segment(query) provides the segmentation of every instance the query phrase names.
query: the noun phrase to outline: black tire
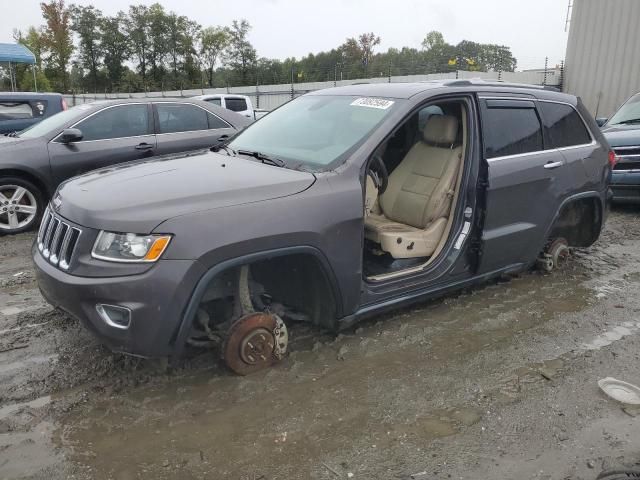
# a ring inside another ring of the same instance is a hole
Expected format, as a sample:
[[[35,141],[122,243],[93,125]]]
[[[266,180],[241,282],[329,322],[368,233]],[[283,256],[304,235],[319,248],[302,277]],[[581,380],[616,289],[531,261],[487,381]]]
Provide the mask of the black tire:
[[[44,194],[31,182],[23,178],[11,176],[0,177],[0,235],[12,235],[32,230],[39,225],[45,206]],[[17,211],[19,222],[19,226],[15,228],[11,228],[9,224],[9,217],[8,210],[16,207],[18,211],[21,206],[24,207],[31,203],[35,203],[36,213],[32,216]],[[23,188],[28,192],[23,199],[14,206],[4,192],[8,192],[10,195],[13,186]]]

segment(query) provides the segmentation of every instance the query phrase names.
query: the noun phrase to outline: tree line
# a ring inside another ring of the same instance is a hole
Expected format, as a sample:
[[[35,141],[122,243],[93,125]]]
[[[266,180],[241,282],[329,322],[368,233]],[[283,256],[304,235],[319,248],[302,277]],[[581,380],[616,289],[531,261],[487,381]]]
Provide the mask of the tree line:
[[[390,48],[385,52],[375,52],[381,41],[379,35],[368,33],[346,39],[344,43],[330,50],[300,58],[273,59],[260,57],[248,38],[252,26],[244,19],[234,20],[229,26],[203,26],[187,17],[165,9],[161,4],[146,5],[131,5],[128,10],[109,16],[93,6],[66,4],[64,0],[53,0],[41,3],[43,25],[13,32],[15,40],[31,50],[36,58],[38,89],[65,92],[132,92],[249,85],[308,82],[385,76],[447,72],[455,70],[491,70],[514,71],[517,63],[509,47],[464,40],[455,45],[447,43],[440,31],[429,32],[419,47]],[[18,86],[25,91],[32,88],[32,72],[25,66],[17,66]]]

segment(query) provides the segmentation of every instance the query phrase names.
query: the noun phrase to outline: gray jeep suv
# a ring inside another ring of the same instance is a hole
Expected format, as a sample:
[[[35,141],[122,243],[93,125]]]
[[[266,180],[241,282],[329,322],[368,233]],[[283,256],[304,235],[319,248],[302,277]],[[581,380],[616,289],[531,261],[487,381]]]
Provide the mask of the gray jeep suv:
[[[332,329],[344,328],[367,316],[536,265],[551,269],[571,246],[588,246],[597,239],[603,224],[611,166],[608,146],[594,121],[577,98],[541,88],[468,81],[434,83],[352,85],[310,93],[285,104],[229,141],[210,150],[160,157],[96,171],[63,183],[50,203],[32,250],[40,286],[47,300],[82,321],[114,350],[140,356],[179,356],[186,344],[215,346],[231,369],[243,375],[271,364],[286,354],[289,322],[305,322]]]

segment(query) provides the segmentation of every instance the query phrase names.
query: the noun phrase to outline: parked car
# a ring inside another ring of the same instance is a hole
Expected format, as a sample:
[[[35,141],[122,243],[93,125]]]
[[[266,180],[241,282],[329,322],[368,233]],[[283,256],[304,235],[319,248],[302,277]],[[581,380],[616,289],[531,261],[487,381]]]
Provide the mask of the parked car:
[[[67,105],[62,95],[55,93],[19,92],[0,92],[0,134],[10,134],[27,128],[34,124],[59,112],[67,109]]]
[[[181,100],[137,99],[100,101],[77,106],[49,118],[10,137],[0,137],[0,234],[12,234],[28,230],[36,225],[48,199],[62,181],[85,172],[114,164],[161,155],[210,147],[234,134],[249,123],[247,119],[232,112],[199,100]]]
[[[576,97],[539,88],[471,81],[355,85],[312,92],[288,103],[241,132],[225,149],[151,160],[93,172],[62,184],[48,208],[32,251],[40,287],[47,301],[86,323],[113,350],[146,357],[180,355],[186,343],[219,345],[224,359],[232,370],[245,374],[276,362],[286,352],[288,335],[285,321],[301,321],[331,329],[342,329],[367,316],[540,264],[546,268],[554,267],[570,246],[589,246],[598,238],[604,221],[612,154],[594,120]]]
[[[611,186],[613,194],[613,201],[617,203],[640,203],[640,92],[628,99],[610,119],[597,119],[602,125],[602,132],[618,157],[612,173]]]
[[[235,112],[246,117],[256,120],[267,114],[269,111],[254,108],[250,97],[242,95],[228,94],[208,94],[194,97],[193,98],[205,101],[221,107]]]

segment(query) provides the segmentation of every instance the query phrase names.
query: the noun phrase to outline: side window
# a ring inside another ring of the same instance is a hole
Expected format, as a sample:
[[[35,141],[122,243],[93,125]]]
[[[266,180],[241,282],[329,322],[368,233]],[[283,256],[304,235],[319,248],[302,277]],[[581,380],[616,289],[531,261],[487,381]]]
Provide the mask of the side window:
[[[215,115],[211,113],[207,113],[208,119],[208,121],[209,129],[218,129],[229,128],[229,126],[226,122]]]
[[[243,98],[235,98],[231,97],[231,98],[227,97],[225,100],[226,109],[236,112],[246,111],[248,109],[246,100]]]
[[[487,107],[484,111],[483,126],[486,158],[491,158],[539,151],[543,149],[543,141],[541,125],[534,106],[533,102],[495,101],[487,101]]]
[[[75,126],[83,132],[83,141],[110,139],[146,135],[149,134],[148,109],[146,104],[133,104],[129,105],[121,105],[105,109],[82,121]]]
[[[30,119],[33,118],[33,110],[30,104],[26,102],[0,101],[0,120]]]
[[[208,99],[207,102],[211,103],[218,106],[221,106],[221,99],[219,98],[210,98],[212,99]]]
[[[169,133],[205,130],[209,128],[207,113],[204,109],[190,104],[164,103],[156,103],[159,123],[159,133]]]
[[[591,143],[591,138],[588,131],[579,115],[574,108],[568,105],[556,103],[543,102],[539,102],[542,114],[546,138],[550,142],[550,146],[554,148],[566,147],[587,144]]]

